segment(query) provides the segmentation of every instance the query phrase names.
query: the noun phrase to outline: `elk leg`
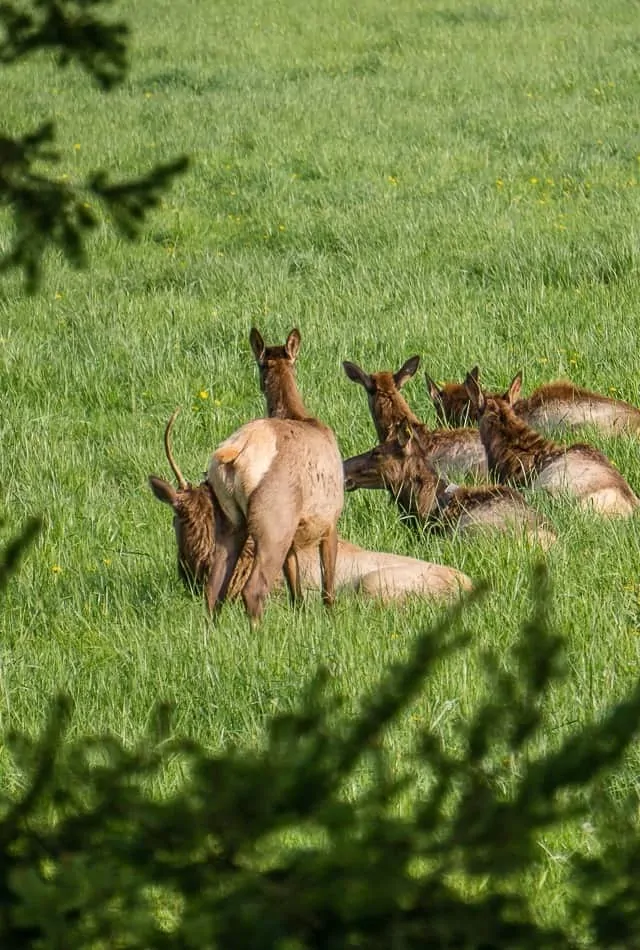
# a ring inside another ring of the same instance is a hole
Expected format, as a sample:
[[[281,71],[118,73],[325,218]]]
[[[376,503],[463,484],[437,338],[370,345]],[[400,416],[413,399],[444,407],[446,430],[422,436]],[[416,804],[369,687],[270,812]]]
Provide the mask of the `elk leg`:
[[[283,568],[285,578],[289,592],[291,604],[294,605],[302,599],[302,593],[299,568],[297,554],[293,545],[289,550],[286,556]]]
[[[207,581],[205,594],[208,611],[212,615],[225,598],[231,579],[242,553],[244,556],[247,546],[247,539],[246,532],[242,529],[238,529],[217,540],[214,558]]]
[[[242,590],[242,597],[253,627],[261,619],[266,598],[277,578],[285,569],[285,561],[289,561],[289,554],[298,524],[298,515],[294,505],[283,502],[278,508],[274,508],[272,499],[258,488],[250,498],[247,520],[248,532],[255,542],[255,560],[249,577]]]
[[[335,580],[338,540],[337,527],[334,525],[327,536],[320,541],[319,550],[322,580],[322,599],[325,606],[330,607],[333,605],[335,597]]]
[[[256,553],[253,567],[250,575],[242,591],[242,597],[253,628],[257,625],[263,614],[266,599],[278,576],[282,572],[291,547],[292,538],[280,539],[267,538],[263,540],[256,539]]]

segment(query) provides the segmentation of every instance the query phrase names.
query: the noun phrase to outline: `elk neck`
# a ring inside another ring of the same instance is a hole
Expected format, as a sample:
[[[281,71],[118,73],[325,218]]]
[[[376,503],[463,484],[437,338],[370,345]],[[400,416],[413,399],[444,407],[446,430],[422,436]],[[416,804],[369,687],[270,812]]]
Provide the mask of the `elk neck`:
[[[309,419],[310,417],[299,392],[292,367],[280,363],[268,368],[264,378],[264,391],[268,417],[303,421]]]
[[[486,409],[480,422],[480,434],[487,456],[489,467],[501,481],[525,482],[532,473],[540,470],[544,462],[550,457],[561,451],[561,447],[534,430],[518,417],[510,405],[502,400],[488,399]]]

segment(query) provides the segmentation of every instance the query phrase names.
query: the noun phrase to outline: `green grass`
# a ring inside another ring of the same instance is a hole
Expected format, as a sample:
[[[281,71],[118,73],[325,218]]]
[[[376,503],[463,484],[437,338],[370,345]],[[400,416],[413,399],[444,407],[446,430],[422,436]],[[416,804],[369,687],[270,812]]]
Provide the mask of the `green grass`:
[[[251,635],[240,607],[228,607],[215,627],[177,581],[170,512],[155,501],[145,481],[150,472],[167,474],[161,433],[174,406],[184,406],[174,431],[175,453],[188,478],[198,479],[214,446],[243,422],[264,412],[247,336],[254,323],[270,344],[298,325],[303,337],[298,379],[308,406],[334,427],[345,456],[374,445],[364,394],[341,373],[342,359],[357,360],[367,371],[398,367],[410,354],[422,354],[421,371],[405,392],[418,415],[434,421],[421,372],[440,380],[456,378],[477,362],[488,385],[504,384],[523,367],[526,390],[557,375],[640,404],[637,291],[640,274],[640,163],[637,4],[629,0],[566,2],[420,4],[366,0],[356,6],[311,2],[207,4],[161,1],[120,6],[135,31],[131,74],[121,89],[104,97],[76,70],[61,72],[45,57],[4,71],[3,117],[11,133],[21,134],[54,112],[59,131],[60,173],[75,177],[104,166],[121,178],[185,151],[193,157],[192,171],[175,185],[138,244],[128,245],[101,227],[91,246],[92,269],[77,273],[51,252],[40,295],[26,299],[17,274],[0,282],[0,498],[6,539],[33,512],[44,513],[45,531],[10,586],[0,621],[0,728],[39,729],[49,697],[60,688],[74,696],[73,733],[109,730],[131,742],[141,735],[158,696],[175,701],[177,729],[215,747],[260,745],[266,716],[293,705],[318,662],[329,664],[335,683],[355,704],[439,611],[426,602],[385,609],[344,596],[328,618],[315,597],[298,613],[274,596],[260,631]],[[573,505],[540,500],[561,538],[548,557],[555,593],[553,617],[566,642],[567,680],[549,695],[541,751],[624,695],[636,680],[640,646],[639,521],[611,524],[580,514]],[[483,693],[480,657],[489,648],[505,658],[527,609],[531,554],[512,539],[439,540],[408,531],[382,492],[349,495],[340,530],[352,541],[452,564],[493,584],[483,607],[472,609],[463,623],[473,632],[473,648],[445,662],[388,741],[400,758],[421,722],[436,723],[445,741],[454,741],[456,721],[469,715]],[[575,828],[554,845],[533,891],[545,885],[542,913],[552,917],[562,900],[560,856],[590,844]],[[640,492],[637,439],[606,439],[593,436]],[[640,757],[636,748],[614,782],[621,792],[635,786]],[[20,780],[6,753],[0,759],[4,783],[14,788]]]

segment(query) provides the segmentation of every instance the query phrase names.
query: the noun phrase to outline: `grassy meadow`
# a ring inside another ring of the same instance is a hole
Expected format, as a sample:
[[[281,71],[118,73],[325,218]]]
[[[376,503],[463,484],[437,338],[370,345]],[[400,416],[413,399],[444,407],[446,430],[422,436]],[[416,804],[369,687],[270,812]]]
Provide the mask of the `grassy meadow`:
[[[174,406],[184,407],[174,429],[174,452],[187,477],[198,481],[215,444],[264,409],[247,335],[255,324],[269,343],[282,342],[293,325],[302,331],[298,378],[307,406],[334,427],[345,458],[375,444],[365,396],[342,372],[342,359],[355,360],[368,371],[397,368],[416,352],[423,364],[404,392],[420,418],[434,422],[422,371],[441,381],[459,377],[477,362],[488,385],[505,384],[522,367],[526,391],[558,375],[640,405],[640,138],[637,120],[640,85],[638,7],[634,0],[412,3],[237,0],[233,3],[143,1],[117,5],[133,29],[132,68],[124,85],[106,97],[75,68],[62,72],[45,56],[2,71],[3,119],[10,134],[22,134],[52,114],[58,124],[59,174],[74,178],[104,166],[118,179],[185,152],[192,156],[192,169],[173,186],[137,244],[121,242],[105,224],[90,243],[91,269],[76,273],[52,251],[40,293],[28,299],[18,274],[0,280],[0,529],[6,541],[31,513],[43,512],[45,529],[9,587],[0,617],[0,730],[41,728],[49,696],[62,689],[74,698],[72,734],[109,731],[132,743],[142,734],[158,696],[176,702],[176,728],[212,747],[260,745],[267,716],[294,704],[318,663],[324,663],[353,708],[393,661],[406,656],[413,638],[440,613],[425,600],[388,608],[343,595],[329,617],[315,595],[295,614],[281,595],[271,598],[262,627],[252,634],[240,605],[226,606],[216,626],[178,582],[170,510],[153,499],[146,480],[151,472],[170,477],[161,438]],[[537,500],[560,536],[547,558],[554,588],[553,618],[566,643],[566,680],[549,694],[541,751],[624,695],[637,680],[640,640],[640,522],[608,523],[580,512],[570,502]],[[450,564],[491,583],[490,594],[463,619],[473,645],[444,663],[387,741],[399,763],[423,723],[433,723],[448,742],[484,693],[481,654],[490,649],[506,661],[528,609],[532,553],[512,536],[480,540],[439,539],[408,530],[384,493],[360,492],[347,497],[340,533],[354,542]],[[542,914],[551,918],[562,902],[561,875],[566,854],[590,847],[589,828],[575,828],[546,844],[539,880]],[[640,492],[638,438],[590,435]],[[621,795],[636,787],[640,753],[635,749],[613,782]],[[20,779],[9,756],[1,753],[2,784],[15,788]]]

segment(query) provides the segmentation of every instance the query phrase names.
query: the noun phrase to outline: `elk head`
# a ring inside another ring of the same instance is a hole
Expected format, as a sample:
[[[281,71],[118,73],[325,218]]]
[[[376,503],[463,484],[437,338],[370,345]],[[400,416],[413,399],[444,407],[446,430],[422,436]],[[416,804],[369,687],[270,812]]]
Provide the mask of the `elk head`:
[[[441,424],[457,427],[463,427],[475,419],[472,405],[464,383],[446,383],[440,388],[429,375],[425,373],[425,378],[429,394],[433,403],[437,418]],[[475,366],[468,375],[477,381],[479,372],[478,366]]]
[[[396,427],[405,418],[415,423],[419,422],[399,390],[415,375],[419,366],[420,357],[416,355],[408,359],[396,372],[384,371],[368,374],[355,363],[347,361],[343,362],[344,371],[349,379],[361,385],[366,391],[371,415],[380,441],[391,438]]]
[[[184,477],[173,456],[171,448],[171,430],[179,411],[179,407],[173,413],[165,429],[164,442],[167,459],[177,481],[177,488],[155,475],[149,476],[149,484],[156,498],[172,507],[174,514],[173,521],[178,551],[178,568],[181,579],[189,586],[199,588],[205,583],[211,568],[216,546],[216,525],[222,514],[212,489],[206,480],[197,486],[191,485]]]

